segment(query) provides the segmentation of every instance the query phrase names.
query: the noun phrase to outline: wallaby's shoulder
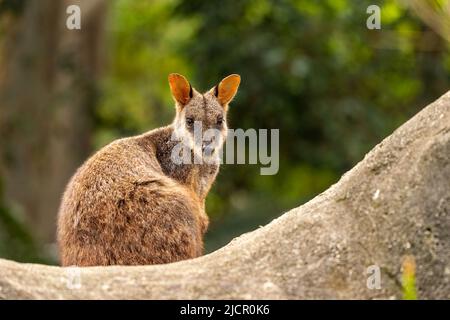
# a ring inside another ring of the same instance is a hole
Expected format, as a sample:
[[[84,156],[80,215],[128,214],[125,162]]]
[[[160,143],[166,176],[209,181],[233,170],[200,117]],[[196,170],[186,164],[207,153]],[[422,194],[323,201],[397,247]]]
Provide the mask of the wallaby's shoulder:
[[[150,165],[154,165],[155,156],[160,144],[165,143],[166,136],[170,135],[170,126],[155,129],[140,135],[118,139],[110,143],[99,150],[86,161],[81,168],[83,170],[112,170],[116,174],[115,169],[122,172],[127,169],[137,170]],[[112,171],[105,171],[107,173]]]
[[[76,172],[69,183],[66,193],[73,193],[71,192],[86,194],[92,192],[109,193],[110,189],[115,191],[125,189],[138,181],[161,174],[161,168],[156,156],[158,144],[164,141],[162,137],[168,135],[171,129],[167,127],[162,127],[140,135],[118,139],[105,146],[92,155]]]

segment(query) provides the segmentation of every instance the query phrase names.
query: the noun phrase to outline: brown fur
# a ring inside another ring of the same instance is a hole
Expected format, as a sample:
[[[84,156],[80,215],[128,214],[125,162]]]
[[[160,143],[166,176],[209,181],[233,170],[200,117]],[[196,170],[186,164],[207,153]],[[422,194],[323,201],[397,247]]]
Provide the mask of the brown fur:
[[[156,264],[167,263],[201,256],[203,249],[203,237],[209,222],[204,203],[207,194],[217,174],[219,167],[218,161],[208,164],[174,164],[171,159],[172,149],[177,142],[170,140],[175,129],[178,136],[191,134],[186,128],[185,117],[194,117],[196,121],[202,121],[204,129],[216,126],[219,115],[225,118],[229,101],[233,98],[239,84],[237,76],[231,76],[231,81],[224,79],[219,86],[204,94],[199,93],[191,88],[186,79],[179,75],[170,75],[169,80],[176,105],[177,114],[173,124],[153,130],[142,135],[114,141],[96,153],[80,167],[70,181],[64,194],[58,216],[58,241],[62,266],[75,265],[82,266]],[[224,139],[226,133],[226,122],[220,128]],[[225,90],[220,90],[222,85]]]

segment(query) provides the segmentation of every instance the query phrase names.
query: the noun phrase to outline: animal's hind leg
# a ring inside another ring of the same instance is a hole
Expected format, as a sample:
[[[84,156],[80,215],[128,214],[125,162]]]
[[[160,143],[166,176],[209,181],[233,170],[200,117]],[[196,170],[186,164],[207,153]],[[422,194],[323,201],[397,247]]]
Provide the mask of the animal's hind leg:
[[[191,198],[189,193],[181,188],[169,188],[164,185],[144,184],[140,183],[133,191],[123,208],[122,215],[127,216],[129,223],[125,226],[127,234],[132,234],[130,242],[125,241],[121,244],[123,253],[127,252],[137,256],[135,260],[139,260],[139,264],[152,264],[167,263],[197,257],[202,253],[202,224],[200,215],[201,209],[197,202]]]

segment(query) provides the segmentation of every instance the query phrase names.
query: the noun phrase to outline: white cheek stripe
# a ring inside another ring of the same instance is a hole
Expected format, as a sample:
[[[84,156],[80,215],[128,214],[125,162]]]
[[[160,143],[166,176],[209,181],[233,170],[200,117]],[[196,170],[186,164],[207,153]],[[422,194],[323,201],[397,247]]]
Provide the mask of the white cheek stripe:
[[[183,109],[178,116],[175,119],[173,124],[174,130],[174,131],[173,135],[175,140],[178,141],[182,142],[183,144],[191,149],[193,149],[194,143],[193,138],[189,131],[186,129],[185,116],[185,112]]]

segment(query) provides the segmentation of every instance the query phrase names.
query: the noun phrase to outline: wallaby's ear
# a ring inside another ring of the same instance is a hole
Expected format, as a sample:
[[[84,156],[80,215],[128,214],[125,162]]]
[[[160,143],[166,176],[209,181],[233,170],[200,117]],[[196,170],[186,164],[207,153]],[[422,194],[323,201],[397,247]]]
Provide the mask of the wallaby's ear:
[[[173,98],[179,103],[184,106],[189,102],[193,95],[193,90],[191,86],[185,77],[177,73],[173,73],[168,76],[169,83]]]
[[[240,76],[236,74],[232,74],[223,79],[215,88],[214,92],[220,104],[224,106],[226,105],[232,100],[236,93],[238,89],[240,82]]]

